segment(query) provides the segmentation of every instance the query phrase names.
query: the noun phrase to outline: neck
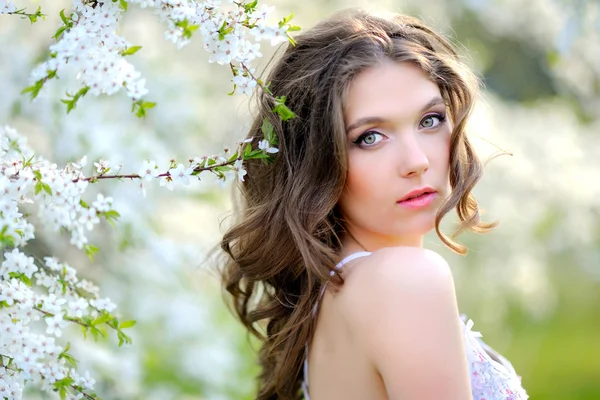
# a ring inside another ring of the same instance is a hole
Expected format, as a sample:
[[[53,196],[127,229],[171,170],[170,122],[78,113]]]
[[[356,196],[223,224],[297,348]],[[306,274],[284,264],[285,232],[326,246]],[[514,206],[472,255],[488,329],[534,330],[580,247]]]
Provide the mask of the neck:
[[[360,251],[364,251],[373,252],[382,248],[391,247],[423,247],[423,235],[417,235],[405,237],[399,237],[387,236],[370,232],[369,234],[362,232],[357,232],[349,228],[344,234],[342,238],[342,254],[343,256]]]

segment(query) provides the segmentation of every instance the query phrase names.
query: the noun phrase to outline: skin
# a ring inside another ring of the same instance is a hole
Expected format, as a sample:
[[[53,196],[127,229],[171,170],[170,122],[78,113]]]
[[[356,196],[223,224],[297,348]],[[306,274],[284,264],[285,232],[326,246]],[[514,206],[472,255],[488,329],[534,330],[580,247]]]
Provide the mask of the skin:
[[[356,243],[372,251],[383,247],[400,246],[421,246],[423,235],[434,228],[435,214],[443,198],[447,196],[449,189],[449,150],[451,129],[450,122],[439,119],[446,116],[446,107],[437,85],[430,81],[418,67],[407,63],[395,63],[387,61],[381,65],[363,72],[354,80],[346,99],[345,121],[346,127],[351,129],[348,133],[348,170],[346,188],[339,202],[343,214],[347,220],[347,229]],[[408,193],[424,186],[430,186],[438,192],[435,202],[425,209],[414,210],[400,207],[396,202]],[[379,118],[381,122],[359,123],[371,117]],[[360,145],[354,143],[363,133],[368,133]]]
[[[371,251],[372,255],[347,263],[341,271],[346,283],[336,292],[329,286],[321,302],[316,329],[309,351],[309,376],[311,400],[332,399],[367,399],[472,400],[462,330],[451,271],[444,259],[435,253],[422,248],[423,236],[433,228],[437,209],[449,192],[449,144],[452,128],[448,120],[443,121],[447,111],[438,87],[416,65],[386,61],[359,74],[350,86],[346,99],[345,122],[347,128],[349,167],[346,187],[339,203],[349,233],[343,239],[343,256],[359,251]],[[411,191],[428,185],[437,191],[437,198],[429,206],[415,210],[401,207],[396,202]],[[355,143],[362,134],[360,146]]]

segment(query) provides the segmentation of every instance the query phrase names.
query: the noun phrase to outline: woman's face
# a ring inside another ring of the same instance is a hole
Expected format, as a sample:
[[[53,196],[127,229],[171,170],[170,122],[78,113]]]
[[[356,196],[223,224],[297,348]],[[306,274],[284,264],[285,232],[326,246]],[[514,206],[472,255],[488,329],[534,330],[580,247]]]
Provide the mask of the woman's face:
[[[381,247],[398,246],[421,246],[423,235],[434,228],[436,211],[449,192],[449,145],[452,128],[446,116],[447,110],[439,89],[418,66],[404,62],[387,61],[359,73],[350,85],[345,102],[344,114],[348,148],[348,170],[346,186],[338,203],[349,232],[366,250],[373,251]],[[407,197],[425,192],[425,194],[408,201],[400,201]]]

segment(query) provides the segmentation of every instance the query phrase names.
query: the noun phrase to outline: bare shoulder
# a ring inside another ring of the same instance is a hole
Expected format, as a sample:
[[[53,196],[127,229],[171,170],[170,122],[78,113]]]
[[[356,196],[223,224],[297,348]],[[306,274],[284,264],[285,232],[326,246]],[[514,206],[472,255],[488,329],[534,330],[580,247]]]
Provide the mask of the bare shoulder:
[[[432,251],[419,248],[386,248],[373,253],[349,272],[340,297],[340,305],[355,338],[384,380],[390,398],[410,398],[431,399],[435,398],[466,399],[470,393],[462,329],[459,316],[453,279],[449,265],[441,256]],[[438,383],[431,386],[432,379]]]
[[[446,260],[436,252],[422,248],[412,247],[392,247],[379,250],[364,258],[348,277],[346,283],[349,292],[354,292],[358,294],[375,294],[381,300],[386,300],[386,296],[392,296],[395,300],[399,296],[409,295],[414,291],[424,291],[433,292],[442,290],[453,289],[453,282],[451,270]]]
[[[414,314],[435,316],[440,313],[451,313],[457,307],[454,283],[451,270],[446,260],[434,251],[413,247],[395,247],[378,250],[357,263],[348,275],[344,285],[343,294],[340,298],[340,305],[351,323],[362,326],[374,319],[395,317],[405,319]]]

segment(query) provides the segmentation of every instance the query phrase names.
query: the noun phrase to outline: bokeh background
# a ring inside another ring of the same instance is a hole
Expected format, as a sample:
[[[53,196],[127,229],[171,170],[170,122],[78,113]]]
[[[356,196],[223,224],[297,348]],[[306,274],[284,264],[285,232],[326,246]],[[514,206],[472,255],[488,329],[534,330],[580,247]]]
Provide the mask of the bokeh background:
[[[449,253],[432,234],[426,246],[442,253],[453,266],[461,311],[471,317],[486,341],[512,361],[532,399],[600,400],[600,76],[600,3],[596,0],[430,0],[377,1],[333,0],[305,1],[271,0],[278,18],[294,11],[296,22],[306,29],[335,11],[350,6],[401,12],[416,16],[453,38],[463,56],[481,77],[486,87],[471,123],[471,136],[485,159],[502,150],[513,153],[488,162],[484,178],[476,191],[486,219],[501,221],[493,233],[481,236],[466,234],[460,238],[471,249],[466,258]],[[82,341],[77,328],[68,334],[83,368],[91,368],[98,380],[97,392],[105,399],[251,399],[254,387],[256,343],[249,340],[222,301],[219,283],[207,256],[228,223],[231,189],[207,180],[172,193],[155,185],[144,199],[133,182],[103,182],[91,188],[110,194],[123,218],[115,229],[105,225],[95,230],[91,241],[102,249],[94,263],[68,245],[68,238],[41,230],[27,251],[43,256],[53,254],[77,267],[81,275],[99,282],[102,292],[118,304],[121,316],[139,321],[132,333],[135,345],[117,349],[115,338],[104,342]],[[122,32],[131,42],[144,48],[131,59],[147,78],[150,99],[160,103],[144,121],[134,117],[124,93],[107,98],[84,98],[68,117],[58,100],[70,86],[67,78],[52,83],[34,103],[19,93],[28,83],[28,72],[42,59],[59,22],[58,11],[71,6],[68,0],[14,0],[17,5],[33,9],[40,5],[49,18],[34,25],[13,16],[0,15],[0,123],[15,126],[40,153],[60,164],[87,155],[90,160],[102,157],[123,165],[123,171],[137,172],[143,158],[154,158],[164,170],[172,157],[183,162],[190,156],[211,154],[243,137],[252,111],[246,97],[225,95],[232,89],[228,69],[208,62],[199,40],[179,51],[162,37],[164,28],[149,11],[130,8]],[[49,398],[32,390],[25,397],[29,399]],[[264,42],[265,60],[274,51]]]

